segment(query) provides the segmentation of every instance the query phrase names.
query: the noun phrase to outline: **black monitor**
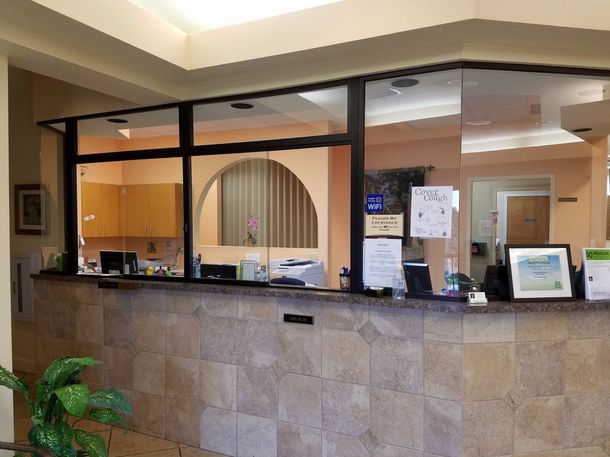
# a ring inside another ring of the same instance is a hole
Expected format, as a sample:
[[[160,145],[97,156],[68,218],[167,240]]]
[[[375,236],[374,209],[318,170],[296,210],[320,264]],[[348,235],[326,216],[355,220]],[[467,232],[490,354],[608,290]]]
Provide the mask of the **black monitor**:
[[[201,278],[218,279],[237,279],[237,265],[227,264],[204,264],[206,263],[200,265],[201,271]]]
[[[407,288],[407,292],[412,293],[417,293],[432,294],[433,292],[429,267],[428,263],[414,263],[408,262],[403,264]]]
[[[100,253],[100,258],[102,273],[107,274],[138,274],[138,267],[137,252],[133,251],[124,251],[102,250]]]
[[[483,290],[488,298],[506,299],[510,298],[507,267],[503,265],[488,265],[486,269],[483,285]]]

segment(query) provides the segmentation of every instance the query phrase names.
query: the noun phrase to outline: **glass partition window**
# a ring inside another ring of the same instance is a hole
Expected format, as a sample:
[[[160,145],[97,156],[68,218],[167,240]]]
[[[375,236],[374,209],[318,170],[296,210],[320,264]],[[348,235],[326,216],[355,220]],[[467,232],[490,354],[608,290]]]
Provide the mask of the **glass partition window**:
[[[609,123],[610,103],[608,96],[610,80],[585,76],[464,69],[462,126],[461,187],[469,190],[462,196],[462,203],[468,207],[468,215],[459,222],[467,231],[464,238],[469,240],[461,246],[460,268],[478,281],[483,283],[489,266],[504,265],[504,245],[514,243],[534,244],[570,243],[573,264],[581,265],[581,247],[606,247],[607,186],[608,174],[607,164]]]
[[[191,256],[184,254],[182,160],[175,158],[84,164],[78,165],[78,228],[82,246],[79,253],[79,270],[83,273],[126,274],[180,276],[184,274],[185,256],[190,266]]]
[[[391,287],[393,276],[399,268],[405,273],[408,293],[430,293],[459,294],[459,249],[460,131],[462,70],[453,70],[367,82],[365,97],[365,173],[364,177],[365,199],[365,221],[364,280],[365,286]]]
[[[237,101],[194,105],[194,133],[196,145],[201,145],[301,137],[339,133],[345,133],[347,129],[347,87],[342,87],[267,97],[247,99]]]
[[[31,192],[24,192],[22,196],[17,195],[15,200],[18,206],[15,210],[17,215],[16,228],[18,231],[21,223],[26,223],[26,228],[38,230],[43,270],[63,270],[63,254],[66,250],[64,233],[65,227],[65,216],[63,178],[63,156],[64,136],[59,133],[64,124],[54,124],[54,129],[42,128],[40,140],[40,185],[38,189]]]
[[[198,156],[192,159],[193,181],[193,243],[195,255],[202,264],[196,276],[211,279],[245,280],[314,287],[339,288],[338,276],[341,266],[349,265],[349,191],[350,150],[346,147],[316,148],[255,153]]]
[[[178,109],[176,108],[150,111],[128,114],[115,114],[100,118],[78,120],[78,153],[82,155],[96,153],[102,153],[179,147]]]

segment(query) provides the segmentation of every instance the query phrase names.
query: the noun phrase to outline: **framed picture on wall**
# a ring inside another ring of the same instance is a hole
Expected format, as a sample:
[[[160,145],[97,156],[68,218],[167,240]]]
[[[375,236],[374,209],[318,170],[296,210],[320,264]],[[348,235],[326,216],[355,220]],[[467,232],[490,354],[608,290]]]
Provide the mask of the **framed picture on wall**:
[[[14,192],[15,233],[29,235],[42,235],[46,233],[46,196],[44,186],[37,184],[30,185],[14,185]]]
[[[511,301],[540,301],[569,300],[574,299],[572,262],[569,244],[553,244],[527,245],[505,244],[506,259]]]

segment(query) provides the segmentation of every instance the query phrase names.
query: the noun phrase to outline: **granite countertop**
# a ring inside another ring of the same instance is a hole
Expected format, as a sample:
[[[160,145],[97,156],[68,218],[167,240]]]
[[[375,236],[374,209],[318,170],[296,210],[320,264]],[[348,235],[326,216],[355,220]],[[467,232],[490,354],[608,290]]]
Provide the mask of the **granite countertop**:
[[[610,309],[610,301],[603,300],[597,301],[576,300],[562,301],[526,302],[491,301],[485,306],[470,306],[465,302],[461,302],[433,299],[408,298],[401,300],[396,300],[389,297],[372,297],[362,294],[337,291],[306,289],[291,287],[256,287],[237,285],[200,283],[162,280],[160,281],[102,277],[91,275],[72,275],[41,273],[32,275],[33,279],[42,280],[96,284],[101,288],[136,289],[152,289],[190,291],[195,291],[211,293],[296,299],[352,304],[363,304],[375,306],[470,314],[521,312],[568,311]]]

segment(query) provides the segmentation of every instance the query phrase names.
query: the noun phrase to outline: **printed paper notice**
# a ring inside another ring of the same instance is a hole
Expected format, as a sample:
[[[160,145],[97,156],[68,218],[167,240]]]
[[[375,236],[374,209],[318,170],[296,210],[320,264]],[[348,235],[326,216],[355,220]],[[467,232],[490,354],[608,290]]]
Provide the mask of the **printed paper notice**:
[[[452,218],[452,200],[453,186],[426,186],[424,187],[413,187],[411,201],[411,223],[410,236],[414,237],[431,238],[451,238]]]
[[[374,215],[368,214],[366,215],[365,234],[366,237],[375,236],[395,236],[402,237],[404,232],[404,217],[402,213],[398,214],[384,214]]]
[[[364,244],[364,264],[363,281],[365,286],[384,287],[392,287],[392,282],[393,276],[397,269],[402,267],[401,259],[402,247],[402,239],[385,239],[377,238],[375,239],[365,239]]]
[[[610,298],[610,249],[602,249],[582,248],[582,256],[584,264],[585,295],[587,300],[601,300]]]

